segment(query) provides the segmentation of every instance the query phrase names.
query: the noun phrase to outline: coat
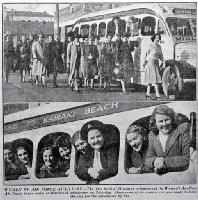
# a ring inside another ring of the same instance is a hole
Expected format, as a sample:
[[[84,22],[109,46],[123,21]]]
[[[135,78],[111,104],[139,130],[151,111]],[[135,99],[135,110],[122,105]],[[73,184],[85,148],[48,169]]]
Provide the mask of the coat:
[[[87,183],[98,183],[101,181],[114,176],[117,174],[118,170],[118,166],[119,150],[119,146],[117,145],[113,145],[113,144],[105,148],[104,147],[100,150],[100,154],[101,164],[103,169],[99,172],[99,178],[96,180],[93,179],[88,173],[88,169],[93,167],[94,157],[94,150],[90,147],[87,148],[84,155],[81,155],[79,159],[78,165],[76,171],[77,176],[82,180],[87,181]]]
[[[77,62],[77,47],[75,43],[76,42],[72,42],[68,44],[67,51],[67,64],[70,64],[70,72],[68,80],[71,81],[74,76],[76,77],[74,78],[78,78],[79,76],[80,63],[79,59]]]
[[[43,42],[42,46],[41,43],[39,41],[35,41],[32,45],[32,52],[33,62],[32,71],[32,75],[37,75],[42,76],[40,75],[45,74],[44,59],[44,53],[45,45],[47,45]]]
[[[188,169],[189,164],[190,160],[190,124],[188,123],[183,123],[179,125],[174,129],[173,129],[169,135],[168,139],[166,143],[166,147],[165,152],[163,151],[159,138],[159,136],[154,134],[153,132],[150,132],[149,137],[149,145],[145,161],[145,166],[153,172],[154,170],[154,165],[153,167],[154,160],[158,157],[163,157],[165,162],[166,163],[164,163],[166,167],[165,172],[183,171],[187,169]]]
[[[60,42],[55,42],[54,51],[55,56],[54,65],[54,71],[59,73],[63,73],[65,70],[64,68],[62,54],[64,53],[63,44],[63,43],[59,41]]]
[[[17,52],[16,52],[18,59],[19,65],[19,69],[22,70],[29,69],[30,61],[31,51],[30,46],[26,41],[25,43],[21,43],[21,44],[17,46]]]
[[[13,64],[13,59],[15,55],[13,44],[13,42],[5,42],[4,45],[4,72],[9,73],[12,68]]]

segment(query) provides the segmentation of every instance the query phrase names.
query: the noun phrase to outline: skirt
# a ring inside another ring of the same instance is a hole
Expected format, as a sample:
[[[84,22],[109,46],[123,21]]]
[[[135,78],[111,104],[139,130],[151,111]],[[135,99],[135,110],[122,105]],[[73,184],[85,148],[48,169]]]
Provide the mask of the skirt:
[[[161,83],[162,81],[161,82],[161,77],[159,71],[159,60],[155,59],[149,59],[148,63],[146,64],[145,71],[145,83],[148,84],[152,84]]]
[[[36,75],[40,76],[45,74],[46,70],[46,69],[43,64],[43,63],[36,59],[33,60],[32,71],[32,75],[34,76],[38,76]]]

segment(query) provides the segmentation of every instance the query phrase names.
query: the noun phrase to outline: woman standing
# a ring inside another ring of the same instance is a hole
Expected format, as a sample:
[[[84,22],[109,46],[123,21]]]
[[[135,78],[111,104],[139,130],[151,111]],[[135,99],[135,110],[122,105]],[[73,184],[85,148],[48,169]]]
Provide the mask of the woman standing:
[[[14,50],[13,43],[11,39],[11,35],[6,35],[5,39],[4,48],[4,72],[5,82],[8,82],[10,70],[12,69],[13,63],[14,53],[15,55]]]
[[[161,77],[159,73],[159,61],[160,59],[163,65],[164,61],[164,60],[161,48],[162,47],[158,44],[161,39],[161,35],[159,33],[155,33],[151,38],[152,43],[148,49],[146,54],[145,59],[143,66],[145,67],[145,82],[147,85],[147,90],[146,97],[147,99],[151,99],[150,91],[152,84],[155,84],[156,100],[161,100],[161,98],[159,92],[159,88],[158,86],[161,82]]]
[[[115,61],[114,48],[115,48],[113,43],[112,42],[112,36],[110,35],[107,36],[107,41],[104,45],[102,49],[102,55],[104,58],[104,63],[102,71],[102,74],[104,78],[104,89],[108,88],[107,87],[107,82],[109,87],[110,87],[110,82],[112,78],[113,74],[114,67],[115,65]]]
[[[79,92],[78,83],[79,77],[79,73],[81,62],[81,46],[79,40],[79,36],[78,34],[74,34],[74,41],[68,44],[67,55],[67,63],[68,67],[70,70],[69,78],[68,78],[70,86],[73,91],[73,86],[76,88],[74,88],[76,92]]]

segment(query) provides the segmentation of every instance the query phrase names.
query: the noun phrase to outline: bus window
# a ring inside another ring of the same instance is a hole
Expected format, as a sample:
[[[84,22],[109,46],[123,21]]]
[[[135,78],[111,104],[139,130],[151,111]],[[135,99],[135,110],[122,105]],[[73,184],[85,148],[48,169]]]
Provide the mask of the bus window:
[[[95,37],[96,35],[97,37],[97,24],[95,23],[91,25],[91,35]]]
[[[113,125],[109,124],[103,124],[101,121],[93,120],[88,122],[83,125],[79,134],[77,133],[73,137],[75,138],[74,143],[75,148],[78,152],[78,159],[75,160],[79,163],[76,163],[75,172],[79,179],[86,181],[87,184],[99,184],[100,181],[117,175],[118,169],[118,163],[120,144],[120,133],[117,127]],[[83,142],[87,142],[87,144],[84,151],[78,149],[77,145]],[[98,173],[97,177],[92,173],[88,174],[86,169],[91,170],[96,170]],[[98,156],[101,156],[99,161]],[[106,166],[103,169],[102,166]]]
[[[196,20],[194,19],[190,19],[190,22],[191,30],[193,34],[193,36],[196,36]]]
[[[170,27],[171,32],[173,35],[186,36],[192,36],[193,34],[191,30],[190,22],[189,19],[185,19],[171,18],[167,18],[167,22],[169,27]]]
[[[80,34],[83,36],[89,36],[89,32],[90,26],[86,24],[81,26]]]
[[[16,180],[21,179],[19,180],[25,179],[29,179],[31,176],[30,172],[32,167],[33,151],[33,144],[31,140],[24,138],[23,139],[19,139],[9,143],[5,143],[4,146],[4,154],[5,174],[5,180]]]
[[[67,177],[69,174],[70,164],[71,150],[70,135],[65,133],[59,132],[56,133],[52,133],[45,136],[41,139],[38,145],[37,153],[36,170],[36,177],[41,178],[48,178],[63,177]]]
[[[151,16],[143,18],[142,23],[141,30],[141,34],[144,35],[153,35],[155,33],[154,29],[155,31],[156,22],[154,17],[149,17]]]
[[[131,36],[138,36],[139,34],[139,30],[141,27],[141,19],[140,19],[133,17],[129,17],[128,21],[127,19],[126,29],[128,33],[130,33]]]
[[[115,25],[113,21],[109,21],[111,22],[108,22],[107,29],[107,35],[111,35],[113,37],[115,34],[116,28],[115,30]]]
[[[79,27],[75,27],[74,32],[75,33],[79,33]]]
[[[99,25],[99,37],[105,37],[106,31],[106,23],[105,22],[101,22]]]
[[[162,32],[163,30],[163,34],[166,35],[166,30],[164,25],[162,21],[160,19],[158,22],[158,32]]]

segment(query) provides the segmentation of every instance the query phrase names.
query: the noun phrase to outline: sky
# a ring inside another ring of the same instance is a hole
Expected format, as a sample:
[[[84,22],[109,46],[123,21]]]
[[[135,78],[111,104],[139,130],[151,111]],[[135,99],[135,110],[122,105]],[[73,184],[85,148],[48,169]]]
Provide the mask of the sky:
[[[3,4],[9,9],[11,9],[23,11],[32,11],[43,12],[45,11],[52,15],[56,14],[55,13],[56,8],[56,4],[37,4],[39,3],[35,4],[30,3],[32,4]],[[173,7],[177,6],[175,7],[196,8],[196,4],[194,3],[182,4],[184,3],[160,3],[163,5],[172,5]],[[59,4],[59,9],[61,9],[65,7],[69,6],[69,4]]]
[[[56,6],[56,4],[4,4],[4,6],[8,8],[8,10],[14,9],[15,10],[23,11],[27,11],[44,12],[45,11],[50,14],[53,15],[55,14]],[[59,9],[63,8],[68,6],[68,4],[60,4],[59,7]]]

